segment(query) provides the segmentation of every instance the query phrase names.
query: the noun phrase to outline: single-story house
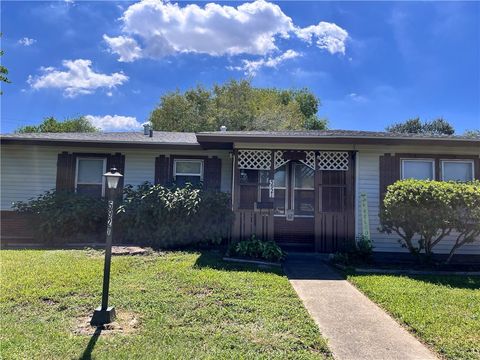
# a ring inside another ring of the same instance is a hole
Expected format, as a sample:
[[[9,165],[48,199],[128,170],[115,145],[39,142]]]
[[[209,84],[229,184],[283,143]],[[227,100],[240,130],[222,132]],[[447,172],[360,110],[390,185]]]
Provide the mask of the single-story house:
[[[480,138],[340,130],[316,131],[230,131],[223,130],[216,132],[188,133],[155,131],[106,133],[42,133],[1,135],[1,230],[3,240],[32,237],[32,230],[26,219],[12,211],[12,202],[30,199],[49,189],[73,191],[101,196],[105,190],[105,183],[101,175],[114,164],[124,176],[123,184],[138,185],[146,181],[159,184],[194,182],[202,182],[207,188],[230,193],[235,216],[232,237],[245,238],[255,234],[263,238],[273,239],[286,248],[329,253],[343,250],[368,228],[376,252],[389,253],[405,252],[394,235],[388,235],[378,231],[380,202],[387,186],[399,179],[408,178],[467,181],[480,178]],[[457,253],[480,259],[480,242],[463,246]],[[443,241],[435,247],[435,253],[448,253],[454,237]]]

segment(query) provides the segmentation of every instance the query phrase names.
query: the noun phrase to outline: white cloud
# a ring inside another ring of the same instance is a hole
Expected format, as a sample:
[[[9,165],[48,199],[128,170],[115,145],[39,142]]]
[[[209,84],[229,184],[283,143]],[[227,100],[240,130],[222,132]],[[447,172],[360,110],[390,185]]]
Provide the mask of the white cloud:
[[[96,116],[94,115],[86,115],[85,118],[90,121],[92,125],[104,131],[134,130],[137,130],[141,128],[141,124],[137,121],[135,117],[115,115]]]
[[[234,67],[231,69],[238,70],[243,70],[247,76],[248,75],[255,76],[260,69],[264,67],[277,68],[281,64],[287,60],[295,58],[301,56],[301,54],[293,50],[290,49],[278,56],[274,57],[263,58],[259,60],[242,60],[243,65],[241,66]]]
[[[263,55],[277,48],[275,44],[275,36],[282,36],[287,37],[289,31],[293,30],[292,19],[283,13],[279,6],[262,0],[242,4],[236,7],[211,3],[206,4],[202,7],[195,4],[189,4],[182,7],[177,4],[155,0],[145,0],[132,5],[123,13],[123,31],[128,34],[137,36],[141,39],[144,46],[143,50],[146,57],[158,58],[178,52],[193,52],[214,55],[232,55],[244,53]]]
[[[32,45],[38,41],[32,38],[25,37],[19,40],[18,39],[18,44],[22,45],[27,47]]]
[[[278,38],[289,38],[292,33],[303,41],[310,42],[315,38],[318,47],[327,49],[331,53],[345,53],[345,41],[348,36],[347,32],[335,24],[324,22],[302,29],[295,26],[291,18],[285,14],[278,5],[262,0],[241,4],[236,7],[211,3],[201,6],[194,4],[182,5],[160,0],[145,0],[129,6],[124,12],[121,20],[123,24],[123,35],[116,37],[103,36],[112,52],[119,55],[119,61],[133,61],[142,57],[159,58],[178,53],[201,53],[216,56],[245,54],[267,56],[278,49],[276,42]]]
[[[141,49],[136,41],[132,38],[124,36],[112,37],[106,36],[108,35],[103,35],[103,38],[109,47],[111,52],[119,55],[118,61],[123,62],[131,62],[141,57]]]
[[[320,49],[325,49],[332,54],[338,53],[345,54],[345,44],[348,37],[348,32],[337,25],[333,23],[321,22],[317,25],[313,25],[303,28],[297,28],[295,31],[296,35],[302,40],[311,44],[316,39],[316,44]]]
[[[27,81],[30,86],[34,89],[51,88],[63,89],[65,97],[73,97],[84,94],[90,94],[101,88],[111,89],[128,81],[128,77],[121,72],[113,73],[109,75],[95,72],[91,67],[92,63],[91,60],[78,59],[76,60],[65,60],[61,63],[66,69],[66,71],[58,70],[52,67],[45,67],[40,69],[43,74],[34,77],[30,75]]]
[[[368,101],[368,99],[364,96],[360,95],[356,93],[351,93],[347,95],[349,96],[348,97],[355,102],[360,103],[364,103]]]

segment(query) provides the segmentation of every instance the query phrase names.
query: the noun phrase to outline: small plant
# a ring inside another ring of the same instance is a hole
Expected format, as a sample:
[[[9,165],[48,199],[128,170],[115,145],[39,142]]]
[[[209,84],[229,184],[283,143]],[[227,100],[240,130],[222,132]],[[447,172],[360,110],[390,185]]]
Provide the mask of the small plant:
[[[329,259],[329,261],[335,264],[349,265],[350,263],[350,259],[348,253],[337,252],[333,254],[330,254]]]
[[[273,241],[263,241],[257,238],[253,235],[250,239],[237,242],[231,244],[227,252],[227,256],[237,256],[254,258],[277,262],[283,260],[286,255],[278,245]]]
[[[361,235],[356,237],[356,246],[355,255],[361,260],[366,261],[370,260],[371,257],[373,252],[373,246],[372,241],[368,237],[363,234]]]

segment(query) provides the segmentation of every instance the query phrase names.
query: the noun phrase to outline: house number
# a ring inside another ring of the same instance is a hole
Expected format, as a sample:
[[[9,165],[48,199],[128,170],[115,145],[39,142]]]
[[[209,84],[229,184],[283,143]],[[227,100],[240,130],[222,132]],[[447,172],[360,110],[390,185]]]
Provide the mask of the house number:
[[[269,198],[274,198],[274,180],[272,179],[270,180],[269,181]]]

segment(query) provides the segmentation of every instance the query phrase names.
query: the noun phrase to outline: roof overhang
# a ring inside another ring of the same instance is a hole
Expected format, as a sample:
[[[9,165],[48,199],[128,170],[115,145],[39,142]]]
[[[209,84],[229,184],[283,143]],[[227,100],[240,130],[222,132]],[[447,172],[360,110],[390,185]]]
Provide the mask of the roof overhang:
[[[422,146],[427,145],[447,146],[452,147],[457,146],[475,146],[480,149],[480,139],[452,138],[434,138],[390,137],[330,136],[293,136],[271,135],[254,135],[250,134],[242,135],[236,134],[232,135],[224,134],[197,134],[197,135],[197,140],[203,147],[214,148],[233,148],[234,143],[250,143],[263,144],[267,143],[272,144],[284,143],[289,144],[344,144],[379,145],[418,145]]]
[[[53,139],[40,139],[22,138],[18,137],[14,138],[2,138],[0,140],[0,144],[34,145],[47,146],[78,147],[116,148],[138,148],[173,149],[194,150],[198,150],[203,148],[200,144],[196,144],[156,142],[138,142],[116,141],[80,140],[82,141],[75,140]]]

